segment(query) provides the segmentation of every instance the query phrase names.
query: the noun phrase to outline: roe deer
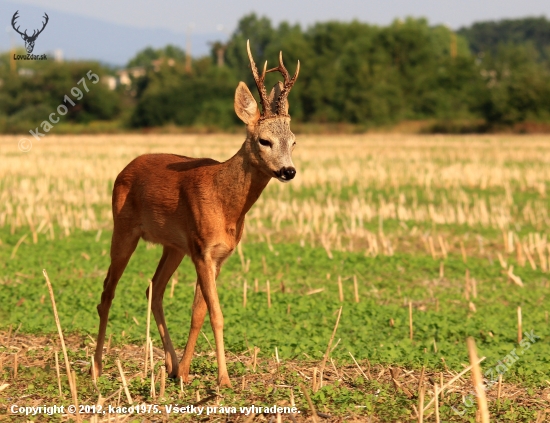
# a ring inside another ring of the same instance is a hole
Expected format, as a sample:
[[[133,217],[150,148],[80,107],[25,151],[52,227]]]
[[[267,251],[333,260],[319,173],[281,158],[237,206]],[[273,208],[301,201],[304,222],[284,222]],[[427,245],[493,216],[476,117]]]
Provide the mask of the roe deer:
[[[97,308],[100,320],[94,363],[96,376],[101,374],[103,348],[109,311],[117,284],[140,238],[163,245],[163,253],[152,280],[152,309],[164,347],[166,368],[170,377],[181,377],[187,383],[191,361],[198,336],[208,309],[215,338],[219,385],[231,385],[226,366],[223,336],[223,318],[216,287],[216,281],[223,263],[233,251],[241,238],[246,214],[273,177],[283,182],[290,182],[296,174],[291,155],[296,144],[294,135],[291,131],[287,97],[298,76],[300,65],[299,61],[292,79],[285,67],[280,53],[278,67],[263,72],[259,75],[247,41],[247,49],[251,68],[261,99],[262,113],[245,83],[240,82],[235,93],[234,106],[236,114],[246,125],[247,136],[240,150],[230,159],[222,163],[209,158],[192,158],[171,154],[148,154],[137,157],[117,176],[113,189],[112,206],[114,225],[110,254],[111,262],[105,281],[100,303]],[[186,254],[190,257],[196,267],[197,281],[192,310],[191,327],[181,363],[177,364],[177,357],[166,326],[162,303],[166,284]],[[283,75],[284,84],[278,81],[268,97],[264,84],[266,72],[278,71]]]

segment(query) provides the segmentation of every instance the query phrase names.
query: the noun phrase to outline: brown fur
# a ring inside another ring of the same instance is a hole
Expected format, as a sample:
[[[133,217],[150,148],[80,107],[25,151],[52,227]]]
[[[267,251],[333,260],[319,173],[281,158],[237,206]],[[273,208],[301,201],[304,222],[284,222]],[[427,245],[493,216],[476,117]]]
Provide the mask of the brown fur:
[[[103,347],[109,311],[117,284],[140,238],[163,245],[163,254],[153,278],[152,309],[164,347],[167,371],[171,377],[182,377],[187,383],[191,361],[198,336],[208,309],[215,339],[218,368],[218,384],[230,385],[225,361],[223,337],[223,319],[215,282],[223,263],[233,251],[241,238],[246,214],[258,198],[273,176],[286,183],[279,170],[293,166],[291,157],[295,138],[289,128],[289,116],[275,116],[261,120],[257,104],[245,84],[240,82],[235,95],[235,111],[247,126],[247,137],[241,148],[232,158],[222,163],[206,158],[192,158],[170,154],[148,154],[136,158],[117,176],[113,191],[113,210],[114,228],[111,246],[111,261],[98,310],[100,321],[95,357],[95,373],[101,375]],[[169,335],[164,316],[162,301],[167,283],[185,255],[189,255],[196,268],[197,278],[190,333],[181,362],[177,365],[177,357]],[[268,140],[271,144],[268,148],[260,144],[259,139]]]

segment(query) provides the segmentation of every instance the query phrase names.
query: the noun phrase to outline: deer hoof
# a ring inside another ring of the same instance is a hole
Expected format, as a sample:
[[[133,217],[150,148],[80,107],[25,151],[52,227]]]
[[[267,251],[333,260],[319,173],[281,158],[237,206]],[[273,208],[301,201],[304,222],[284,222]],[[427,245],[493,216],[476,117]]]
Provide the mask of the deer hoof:
[[[88,372],[90,376],[97,378],[102,375],[102,366],[96,362],[94,362],[90,367],[89,371]]]
[[[232,385],[230,380],[228,376],[227,375],[223,375],[225,376],[220,377],[218,381],[218,385],[221,387],[231,387]]]

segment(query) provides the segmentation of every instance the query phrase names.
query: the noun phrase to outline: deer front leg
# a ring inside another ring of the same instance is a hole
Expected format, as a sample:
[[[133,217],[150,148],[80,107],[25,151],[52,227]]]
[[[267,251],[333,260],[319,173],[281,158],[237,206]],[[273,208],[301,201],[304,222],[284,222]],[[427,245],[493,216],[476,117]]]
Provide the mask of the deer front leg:
[[[216,287],[216,278],[218,271],[218,266],[212,259],[200,259],[195,262],[199,284],[209,312],[211,325],[214,333],[216,348],[216,352],[218,367],[218,384],[221,386],[232,386],[229,379],[226,364],[224,348],[223,331],[223,316],[220,305]]]

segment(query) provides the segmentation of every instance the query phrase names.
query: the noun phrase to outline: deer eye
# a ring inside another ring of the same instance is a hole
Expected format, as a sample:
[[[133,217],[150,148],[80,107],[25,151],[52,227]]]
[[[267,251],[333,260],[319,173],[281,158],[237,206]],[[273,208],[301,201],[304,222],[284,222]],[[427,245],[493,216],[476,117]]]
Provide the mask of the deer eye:
[[[272,145],[273,144],[269,141],[264,139],[261,139],[260,137],[259,142],[262,146],[271,147]]]

